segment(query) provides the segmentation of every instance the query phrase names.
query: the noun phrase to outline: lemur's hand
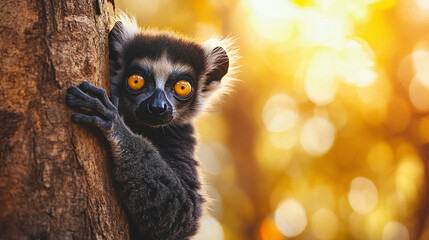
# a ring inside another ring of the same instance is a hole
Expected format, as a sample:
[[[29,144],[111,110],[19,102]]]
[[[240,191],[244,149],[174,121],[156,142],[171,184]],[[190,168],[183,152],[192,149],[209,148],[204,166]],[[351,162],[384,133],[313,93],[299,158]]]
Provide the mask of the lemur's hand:
[[[84,81],[77,87],[74,86],[67,88],[66,103],[69,107],[77,109],[88,109],[94,111],[94,115],[86,115],[78,113],[74,113],[71,117],[71,120],[75,123],[85,123],[93,125],[97,127],[104,132],[108,132],[112,127],[114,122],[119,120],[118,107],[118,97],[113,96],[109,99],[104,89],[96,87],[90,83],[86,81]],[[92,95],[96,97],[92,97]]]

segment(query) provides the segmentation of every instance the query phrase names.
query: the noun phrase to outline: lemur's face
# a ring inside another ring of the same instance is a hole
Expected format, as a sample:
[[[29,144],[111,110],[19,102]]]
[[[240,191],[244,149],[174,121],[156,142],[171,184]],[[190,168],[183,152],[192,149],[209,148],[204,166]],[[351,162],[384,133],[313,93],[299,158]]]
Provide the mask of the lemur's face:
[[[194,42],[185,40],[168,33],[147,34],[141,33],[130,33],[121,22],[117,22],[109,35],[111,86],[112,94],[120,97],[119,110],[128,121],[136,121],[152,127],[186,122],[194,116],[205,97],[215,86],[219,84],[222,77],[227,73],[229,64],[227,55],[223,48],[219,47],[208,49],[201,45]]]
[[[182,61],[174,61],[171,57],[171,53],[166,49],[161,48],[157,51],[155,56],[148,56],[146,52],[138,50],[140,43],[135,46],[131,46],[134,55],[128,60],[122,79],[122,86],[120,106],[127,114],[131,119],[142,122],[150,126],[158,126],[167,124],[174,120],[177,121],[185,116],[189,116],[191,112],[195,110],[198,99],[196,95],[199,85],[199,80],[204,63],[203,55],[194,54],[195,59],[199,58],[200,62],[191,63]],[[140,47],[147,48],[154,48],[145,44]]]

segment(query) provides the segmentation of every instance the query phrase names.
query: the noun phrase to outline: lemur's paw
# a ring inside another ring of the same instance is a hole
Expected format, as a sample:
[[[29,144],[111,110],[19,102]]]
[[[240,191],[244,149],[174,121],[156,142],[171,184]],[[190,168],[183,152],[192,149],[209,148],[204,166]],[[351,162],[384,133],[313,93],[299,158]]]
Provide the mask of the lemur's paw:
[[[70,107],[77,109],[88,109],[94,112],[94,116],[84,115],[85,114],[76,113],[71,116],[71,120],[75,123],[85,123],[94,125],[98,127],[102,130],[109,130],[112,128],[113,122],[118,116],[118,101],[117,97],[112,96],[112,101],[108,98],[105,90],[101,88],[96,87],[90,83],[85,81],[77,87],[73,86],[68,88],[66,98],[66,104]]]

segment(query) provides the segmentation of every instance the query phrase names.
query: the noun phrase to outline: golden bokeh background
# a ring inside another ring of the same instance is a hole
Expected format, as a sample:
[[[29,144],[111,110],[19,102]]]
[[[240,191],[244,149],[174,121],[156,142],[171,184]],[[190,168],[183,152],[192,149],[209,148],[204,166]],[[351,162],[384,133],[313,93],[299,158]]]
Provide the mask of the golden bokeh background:
[[[198,121],[201,144],[199,149],[202,171],[206,176],[207,194],[212,199],[209,214],[202,219],[200,232],[196,239],[213,240],[341,239],[379,239],[386,240],[429,239],[427,216],[429,211],[428,172],[429,144],[429,0],[175,0],[116,0],[116,7],[135,15],[140,26],[174,30],[202,41],[215,35],[234,37],[241,56],[238,78],[233,92]]]

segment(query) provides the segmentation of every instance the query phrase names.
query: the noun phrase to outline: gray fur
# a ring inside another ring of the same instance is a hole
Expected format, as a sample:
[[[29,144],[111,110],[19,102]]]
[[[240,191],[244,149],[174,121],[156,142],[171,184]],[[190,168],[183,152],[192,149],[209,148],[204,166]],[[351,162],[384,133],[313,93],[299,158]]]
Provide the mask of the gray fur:
[[[109,34],[109,57],[112,98],[108,98],[105,90],[84,82],[77,87],[71,87],[67,90],[66,105],[79,110],[91,110],[89,115],[74,113],[71,118],[74,123],[87,124],[97,127],[101,130],[110,144],[114,167],[113,172],[121,202],[129,215],[131,239],[172,240],[187,240],[197,232],[202,211],[203,197],[201,193],[201,185],[197,171],[198,162],[194,159],[196,142],[192,120],[216,88],[220,86],[221,80],[228,71],[229,65],[228,56],[223,48],[207,43],[203,45],[168,33],[148,33],[138,32],[132,22],[117,22]],[[185,78],[193,86],[193,91],[187,97],[181,97],[174,93],[174,83]],[[136,91],[129,88],[126,80],[133,74],[141,74],[145,79],[144,87]],[[149,111],[153,106],[166,106],[164,112]]]
[[[87,82],[83,82],[79,87],[69,87],[65,102],[71,107],[81,109],[92,109],[97,116],[91,116],[80,114],[72,114],[72,122],[94,125],[99,128],[110,142],[112,150],[114,163],[114,177],[119,186],[119,193],[128,213],[132,218],[132,224],[137,230],[132,237],[136,239],[187,239],[197,231],[198,222],[201,212],[202,197],[197,191],[200,186],[196,179],[191,178],[197,173],[193,170],[196,164],[194,161],[184,162],[188,169],[175,169],[175,165],[171,167],[166,159],[167,155],[163,157],[155,146],[146,138],[133,132],[127,127],[119,113],[116,99],[112,102],[108,99],[104,90],[96,87]],[[192,156],[186,153],[176,157],[178,161],[182,158],[192,158]],[[97,98],[90,96],[89,94],[97,96]],[[171,145],[172,150],[176,147]],[[191,181],[189,185],[189,176]]]

